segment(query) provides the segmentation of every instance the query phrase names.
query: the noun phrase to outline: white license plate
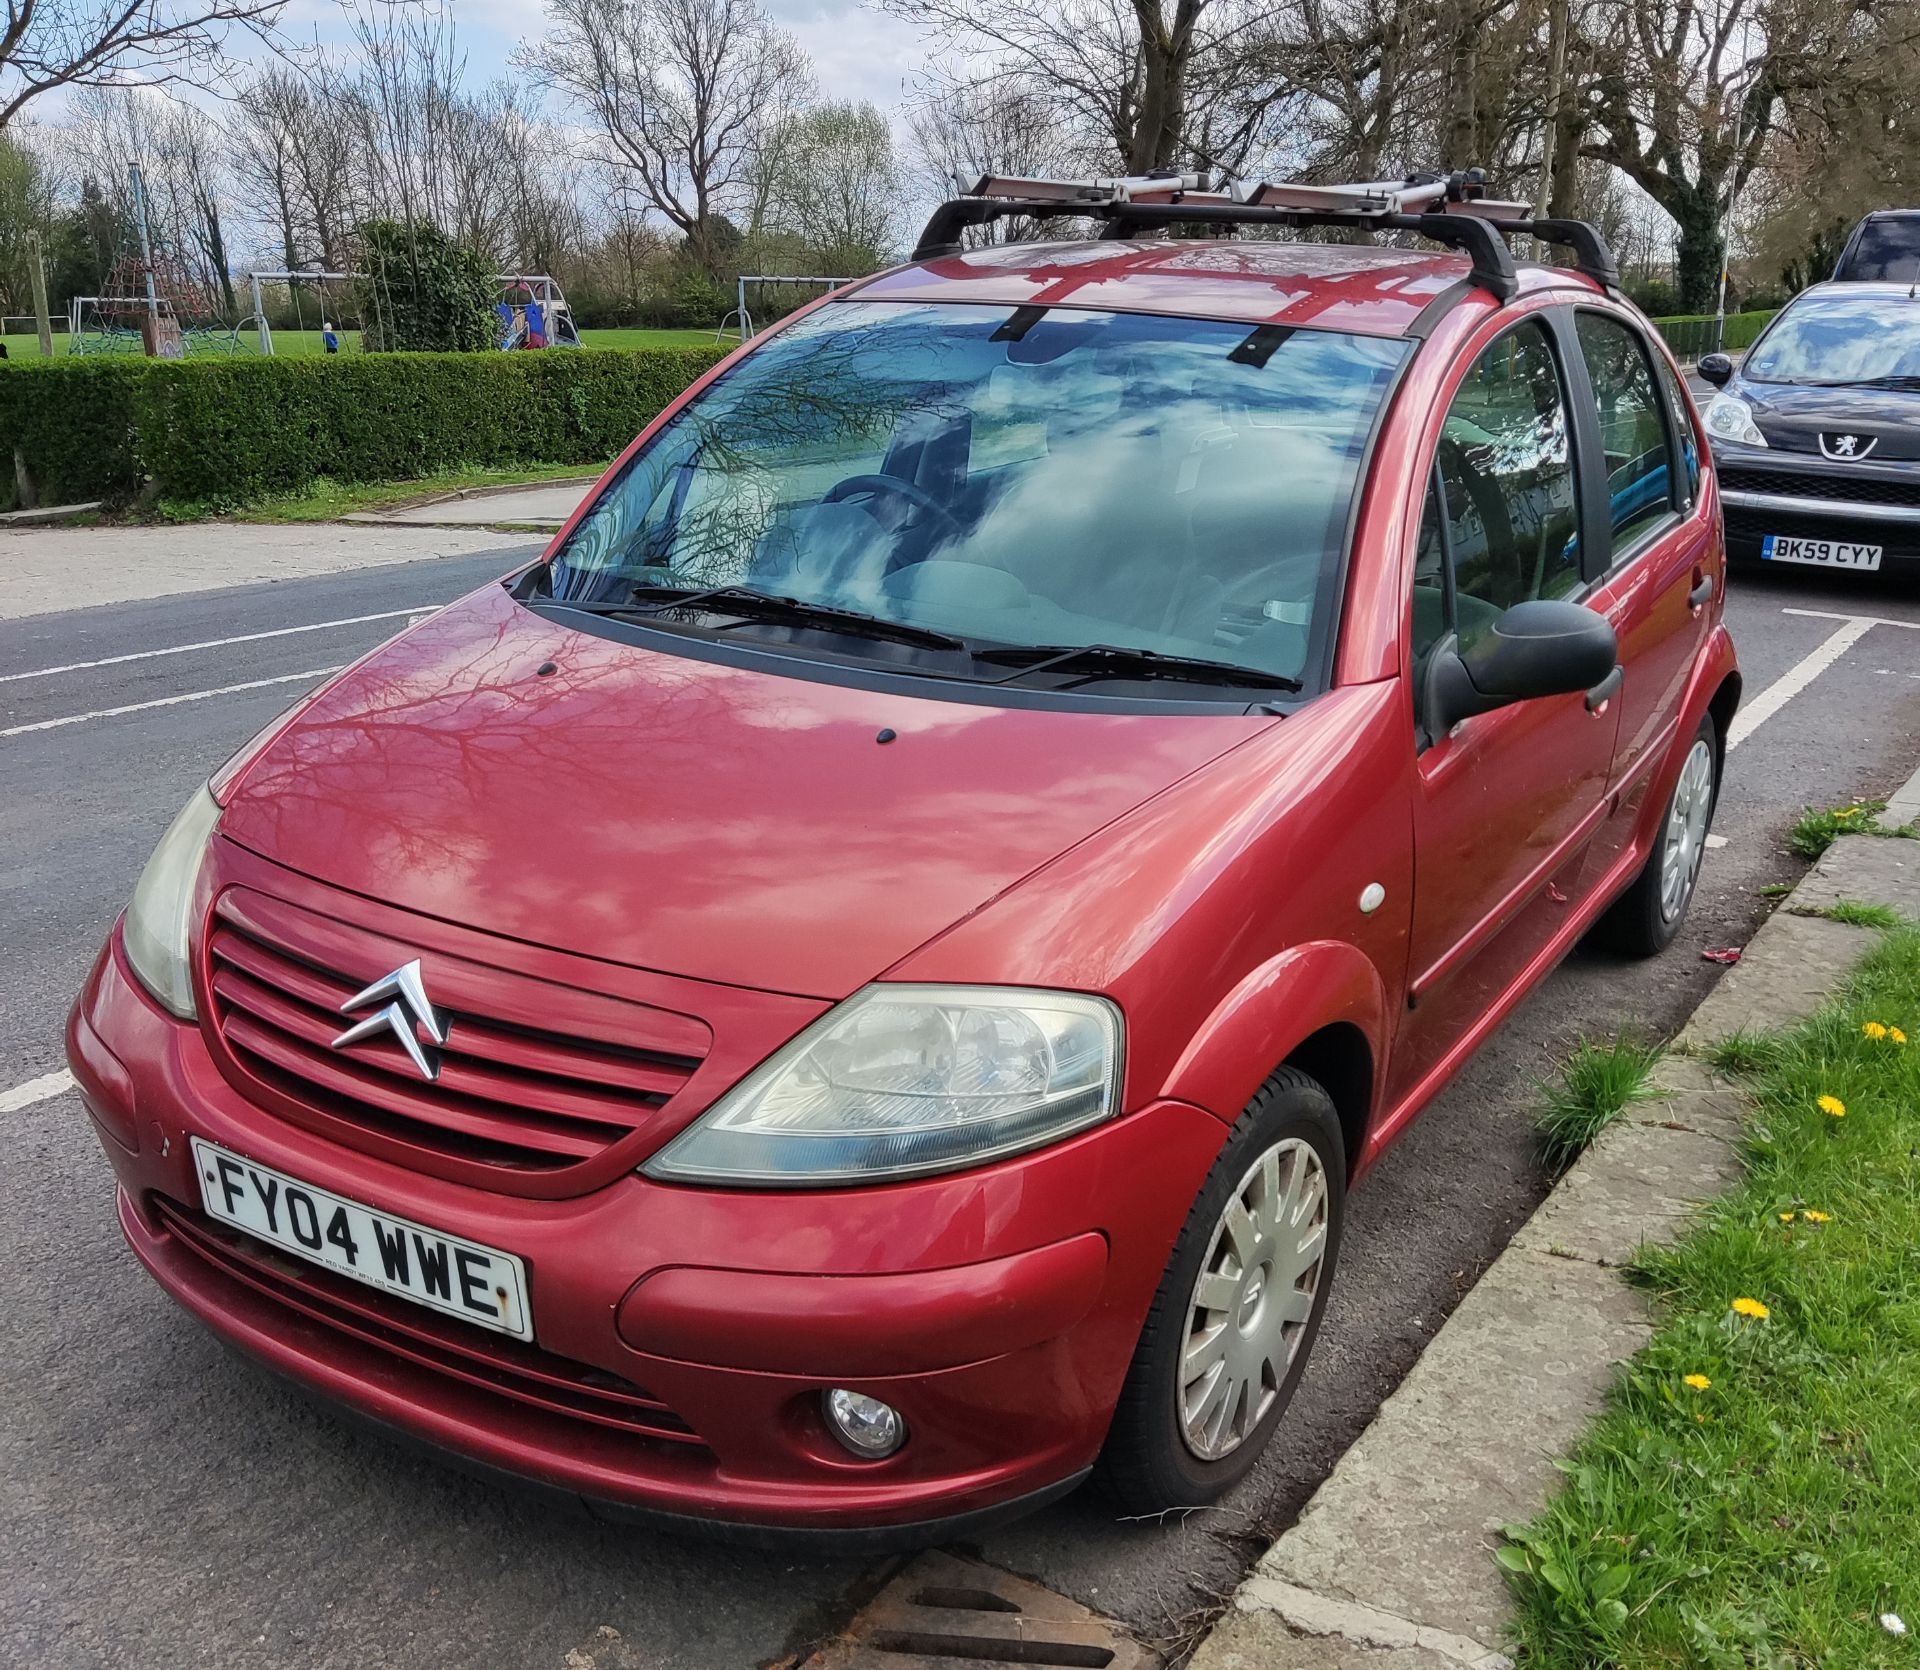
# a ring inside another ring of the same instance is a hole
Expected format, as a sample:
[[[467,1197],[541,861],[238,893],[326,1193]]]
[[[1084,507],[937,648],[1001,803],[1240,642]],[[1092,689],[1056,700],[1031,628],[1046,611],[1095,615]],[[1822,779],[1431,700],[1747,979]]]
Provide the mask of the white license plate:
[[[299,1258],[470,1323],[528,1341],[533,1338],[524,1264],[520,1258],[357,1203],[243,1158],[196,1136],[190,1139],[207,1214]]]
[[[1788,536],[1772,535],[1764,537],[1761,555],[1766,560],[1873,571],[1880,569],[1883,547],[1876,545]]]

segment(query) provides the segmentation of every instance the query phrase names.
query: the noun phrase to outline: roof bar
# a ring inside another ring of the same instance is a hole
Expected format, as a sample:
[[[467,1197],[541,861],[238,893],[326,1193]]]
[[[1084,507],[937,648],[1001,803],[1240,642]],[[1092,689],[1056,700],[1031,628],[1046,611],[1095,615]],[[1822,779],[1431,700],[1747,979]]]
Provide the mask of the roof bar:
[[[1472,259],[1472,278],[1505,301],[1517,293],[1517,273],[1505,239],[1522,234],[1571,249],[1577,270],[1609,289],[1620,288],[1619,269],[1601,232],[1587,222],[1533,217],[1530,204],[1488,198],[1483,170],[1334,185],[1221,181],[1208,174],[1158,174],[1065,181],[982,175],[969,193],[940,205],[926,223],[912,259],[929,260],[960,253],[964,228],[1018,215],[1039,219],[1090,217],[1104,220],[1103,238],[1176,225],[1268,225],[1410,231],[1463,251]]]
[[[1180,224],[1285,226],[1299,230],[1317,227],[1410,231],[1466,252],[1473,262],[1472,277],[1505,301],[1517,293],[1517,275],[1510,253],[1493,221],[1459,213],[1415,214],[1318,210],[1214,202],[1195,194],[1159,202],[1066,200],[1050,201],[981,197],[955,198],[937,207],[929,219],[911,258],[920,262],[960,253],[964,228],[1018,215],[1041,219],[1092,215],[1105,220],[1107,236]]]

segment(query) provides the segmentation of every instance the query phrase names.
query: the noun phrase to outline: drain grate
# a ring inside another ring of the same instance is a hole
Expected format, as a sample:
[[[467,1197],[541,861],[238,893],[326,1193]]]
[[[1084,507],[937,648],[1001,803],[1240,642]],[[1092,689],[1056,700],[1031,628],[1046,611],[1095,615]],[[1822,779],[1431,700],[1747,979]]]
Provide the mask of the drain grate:
[[[1060,1670],[1158,1670],[1159,1658],[1090,1610],[1058,1594],[980,1563],[935,1551],[920,1555],[883,1588],[851,1622],[842,1636],[805,1661],[800,1670],[971,1670],[1005,1665],[1056,1667]]]

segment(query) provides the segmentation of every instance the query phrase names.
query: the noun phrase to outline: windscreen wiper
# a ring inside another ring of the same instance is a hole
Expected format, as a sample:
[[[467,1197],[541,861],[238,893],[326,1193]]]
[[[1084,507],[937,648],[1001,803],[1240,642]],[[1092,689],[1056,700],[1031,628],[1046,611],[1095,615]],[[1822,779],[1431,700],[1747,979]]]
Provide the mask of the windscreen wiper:
[[[1042,670],[1090,668],[1073,682],[1110,678],[1177,679],[1190,682],[1270,688],[1296,692],[1304,688],[1299,680],[1273,672],[1203,658],[1183,656],[1142,648],[1097,643],[1077,646],[1047,645],[979,649],[972,652],[978,661],[1014,666],[1016,671],[996,683],[1006,683]]]
[[[550,606],[609,616],[645,616],[686,608],[708,609],[749,620],[814,625],[839,633],[935,649],[967,649],[964,639],[930,629],[838,607],[734,585],[700,588],[642,583],[634,586],[627,600],[568,601],[560,599],[539,599]]]

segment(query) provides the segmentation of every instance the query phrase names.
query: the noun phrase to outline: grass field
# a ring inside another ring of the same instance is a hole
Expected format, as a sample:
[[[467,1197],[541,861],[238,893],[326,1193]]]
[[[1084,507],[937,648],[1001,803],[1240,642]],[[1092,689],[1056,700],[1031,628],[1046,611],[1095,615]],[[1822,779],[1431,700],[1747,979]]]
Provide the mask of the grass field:
[[[1920,954],[1920,930],[1890,933],[1834,1004],[1796,1033],[1731,1040],[1716,1061],[1741,1073],[1755,1108],[1745,1136],[1746,1181],[1710,1206],[1679,1246],[1643,1253],[1636,1274],[1658,1294],[1663,1314],[1656,1338],[1627,1366],[1608,1412],[1566,1462],[1563,1490],[1532,1525],[1510,1528],[1499,1557],[1520,1591],[1520,1670],[1894,1670],[1915,1663],[1909,1628],[1920,1619],[1920,1186],[1920,1041]]]
[[[590,349],[634,349],[655,347],[712,346],[719,340],[711,330],[659,330],[634,328],[583,331],[583,345]],[[316,355],[322,352],[320,331],[273,331],[275,355]],[[39,359],[37,338],[31,334],[6,334],[0,338],[7,346],[10,362]],[[350,331],[343,334],[342,352],[359,351],[359,333]],[[56,358],[67,355],[67,336],[57,332],[54,338]],[[257,353],[256,338],[250,333],[243,338],[242,353]]]

